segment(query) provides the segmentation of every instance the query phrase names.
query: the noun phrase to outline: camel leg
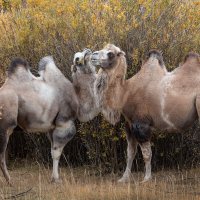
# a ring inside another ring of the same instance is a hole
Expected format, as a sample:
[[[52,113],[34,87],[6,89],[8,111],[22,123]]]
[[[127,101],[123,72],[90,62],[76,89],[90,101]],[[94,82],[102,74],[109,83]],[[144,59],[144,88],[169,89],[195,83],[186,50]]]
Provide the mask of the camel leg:
[[[145,164],[145,176],[143,181],[141,182],[145,182],[151,179],[151,162],[152,154],[150,141],[140,144],[141,149],[143,157]]]
[[[6,160],[6,150],[9,138],[9,136],[12,132],[14,130],[8,129],[7,131],[3,130],[1,130],[0,135],[0,167],[6,180],[9,184],[11,184],[10,180],[10,176],[7,169]]]
[[[129,127],[126,126],[127,138],[127,144],[128,142],[127,151],[127,163],[125,171],[121,179],[118,180],[118,182],[124,182],[122,183],[128,182],[130,181],[131,171],[133,161],[137,152],[137,146],[138,144],[134,136],[134,134],[133,136],[129,128]]]
[[[49,140],[52,140],[51,145],[51,153],[53,161],[53,167],[52,178],[52,182],[60,182],[59,178],[59,174],[58,170],[60,157],[62,153],[64,147],[74,136],[76,132],[75,126],[73,122],[74,121],[68,120],[70,121],[59,123],[58,125],[54,130],[52,133],[53,134],[48,137],[52,138]]]

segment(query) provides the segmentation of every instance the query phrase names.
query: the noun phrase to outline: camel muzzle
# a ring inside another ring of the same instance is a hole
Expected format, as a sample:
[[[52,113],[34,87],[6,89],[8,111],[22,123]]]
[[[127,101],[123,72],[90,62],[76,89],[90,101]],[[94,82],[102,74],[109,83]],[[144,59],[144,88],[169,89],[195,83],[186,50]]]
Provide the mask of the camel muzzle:
[[[99,56],[99,52],[98,51],[94,52],[91,56],[91,63],[96,67],[101,65],[100,62]]]

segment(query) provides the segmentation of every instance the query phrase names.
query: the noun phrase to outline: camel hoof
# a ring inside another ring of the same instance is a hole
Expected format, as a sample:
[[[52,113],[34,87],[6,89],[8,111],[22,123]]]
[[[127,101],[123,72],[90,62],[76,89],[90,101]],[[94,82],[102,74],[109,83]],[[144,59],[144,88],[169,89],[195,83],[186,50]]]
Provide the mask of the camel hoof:
[[[117,181],[119,182],[117,183],[126,183],[130,182],[130,179],[128,178],[123,177]]]
[[[148,178],[144,178],[144,180],[139,183],[145,183],[151,180],[152,177],[146,177]]]
[[[57,178],[52,178],[51,181],[51,183],[60,184],[62,183],[62,180]]]
[[[13,187],[14,185],[10,180],[8,182],[7,180],[8,186]]]

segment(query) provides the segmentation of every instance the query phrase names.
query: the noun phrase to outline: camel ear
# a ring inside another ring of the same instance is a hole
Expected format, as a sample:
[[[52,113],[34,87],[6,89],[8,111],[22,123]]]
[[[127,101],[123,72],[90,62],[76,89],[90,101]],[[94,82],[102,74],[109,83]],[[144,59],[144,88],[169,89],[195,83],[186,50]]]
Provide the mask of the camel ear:
[[[124,51],[119,51],[121,52],[117,53],[117,56],[121,56],[121,55],[125,56],[126,55]]]

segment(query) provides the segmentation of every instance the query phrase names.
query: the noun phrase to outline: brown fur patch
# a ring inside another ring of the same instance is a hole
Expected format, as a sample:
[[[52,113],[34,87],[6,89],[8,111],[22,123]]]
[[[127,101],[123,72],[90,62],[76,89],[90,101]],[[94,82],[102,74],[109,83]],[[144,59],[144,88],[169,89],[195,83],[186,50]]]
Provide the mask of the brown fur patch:
[[[8,76],[9,76],[15,73],[17,68],[20,66],[25,68],[27,71],[29,68],[27,61],[21,58],[16,58],[12,60],[10,65],[7,70],[8,74]]]

